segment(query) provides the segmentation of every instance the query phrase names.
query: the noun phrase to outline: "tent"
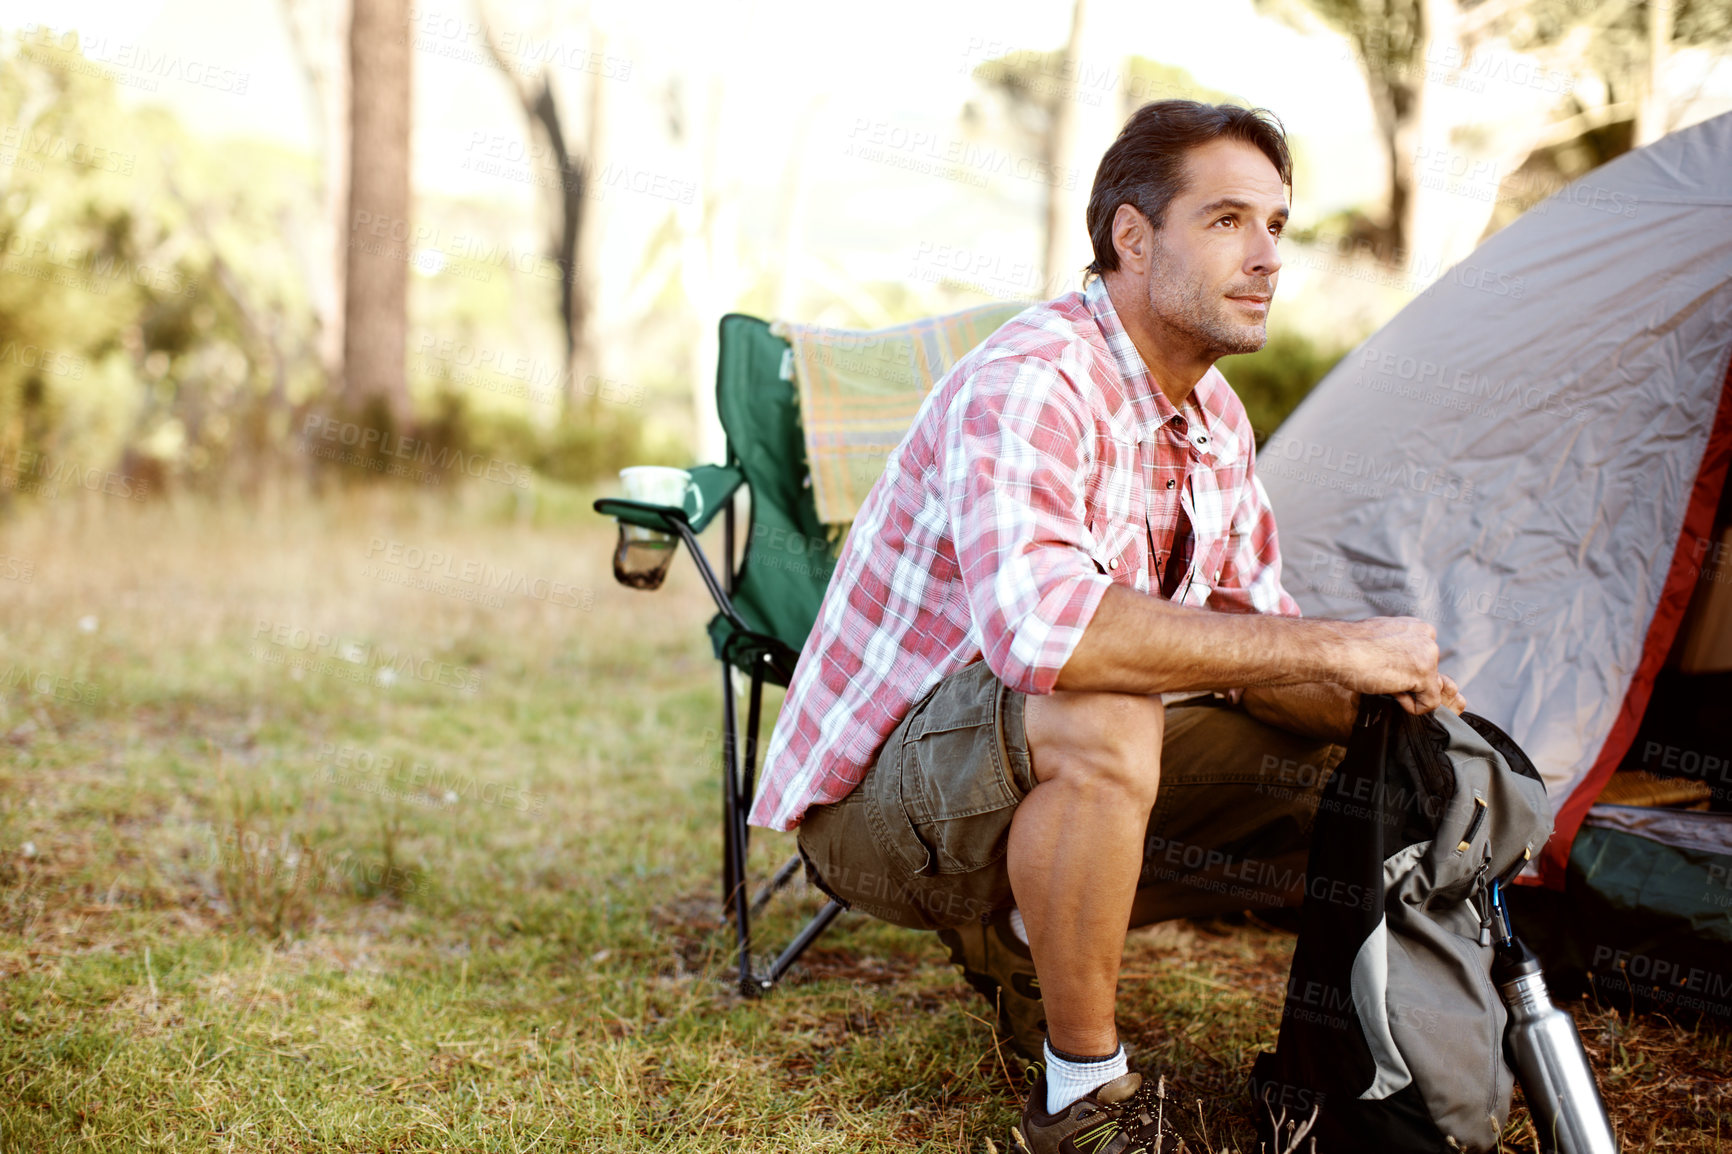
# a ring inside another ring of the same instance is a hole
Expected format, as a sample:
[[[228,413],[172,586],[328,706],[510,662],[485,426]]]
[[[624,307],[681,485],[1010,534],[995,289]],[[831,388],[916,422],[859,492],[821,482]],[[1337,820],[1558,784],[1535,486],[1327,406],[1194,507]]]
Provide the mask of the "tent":
[[[1692,126],[1590,172],[1494,235],[1336,366],[1259,451],[1258,468],[1278,517],[1288,587],[1309,616],[1417,615],[1436,625],[1444,662],[1475,710],[1509,731],[1541,769],[1557,818],[1554,837],[1523,881],[1564,893],[1569,903],[1546,930],[1581,969],[1622,974],[1635,991],[1732,999],[1732,500],[1725,492],[1732,437],[1732,113]]]

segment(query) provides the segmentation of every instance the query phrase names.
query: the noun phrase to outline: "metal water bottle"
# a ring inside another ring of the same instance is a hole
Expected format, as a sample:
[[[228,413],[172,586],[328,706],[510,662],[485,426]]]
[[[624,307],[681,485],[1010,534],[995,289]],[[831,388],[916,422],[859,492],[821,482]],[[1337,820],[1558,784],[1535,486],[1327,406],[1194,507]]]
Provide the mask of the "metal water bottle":
[[[1542,1149],[1551,1154],[1618,1154],[1619,1149],[1572,1017],[1553,1004],[1537,957],[1510,932],[1499,886],[1493,886],[1492,901],[1500,929],[1492,975],[1510,1015],[1504,1041],[1521,1085]]]

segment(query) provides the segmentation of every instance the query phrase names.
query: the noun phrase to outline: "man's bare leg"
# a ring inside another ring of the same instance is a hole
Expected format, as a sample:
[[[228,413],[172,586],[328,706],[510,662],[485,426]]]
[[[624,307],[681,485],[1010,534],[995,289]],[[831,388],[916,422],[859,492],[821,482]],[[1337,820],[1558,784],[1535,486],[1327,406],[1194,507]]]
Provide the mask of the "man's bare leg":
[[[1012,888],[1027,929],[1053,1049],[1080,1055],[1111,1054],[1118,1046],[1114,1012],[1118,974],[1142,859],[1147,823],[1157,794],[1164,713],[1159,696],[1063,691],[1026,698],[1025,726],[1036,786],[1018,807],[1009,832],[1007,865]]]

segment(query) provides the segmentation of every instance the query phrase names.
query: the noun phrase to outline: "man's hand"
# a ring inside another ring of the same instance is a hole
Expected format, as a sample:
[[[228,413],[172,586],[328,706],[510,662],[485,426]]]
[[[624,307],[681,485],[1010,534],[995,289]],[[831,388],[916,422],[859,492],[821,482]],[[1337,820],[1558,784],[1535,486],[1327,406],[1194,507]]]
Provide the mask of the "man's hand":
[[[1456,683],[1446,675],[1440,675],[1442,688],[1443,706],[1460,715],[1468,709],[1468,704],[1465,698],[1460,692]]]
[[[1360,694],[1332,682],[1313,682],[1300,685],[1245,688],[1242,700],[1243,707],[1260,721],[1295,734],[1344,744],[1350,739],[1360,706]],[[1441,676],[1443,706],[1461,714],[1468,704],[1451,678]]]
[[[1376,618],[1350,623],[1349,663],[1337,680],[1348,689],[1361,693],[1392,695],[1410,714],[1425,714],[1461,698],[1452,681],[1447,697],[1443,685],[1445,680],[1438,670],[1439,654],[1434,626],[1412,617]]]

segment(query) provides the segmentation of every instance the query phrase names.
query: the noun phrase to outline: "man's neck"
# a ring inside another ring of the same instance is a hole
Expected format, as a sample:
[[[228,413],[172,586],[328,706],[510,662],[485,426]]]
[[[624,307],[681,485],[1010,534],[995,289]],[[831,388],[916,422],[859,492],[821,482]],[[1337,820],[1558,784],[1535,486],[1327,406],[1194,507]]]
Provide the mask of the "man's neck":
[[[1119,320],[1158,387],[1175,408],[1180,408],[1215,362],[1210,351],[1198,348],[1193,338],[1173,330],[1153,315],[1146,298],[1123,279],[1110,273],[1102,278]]]

